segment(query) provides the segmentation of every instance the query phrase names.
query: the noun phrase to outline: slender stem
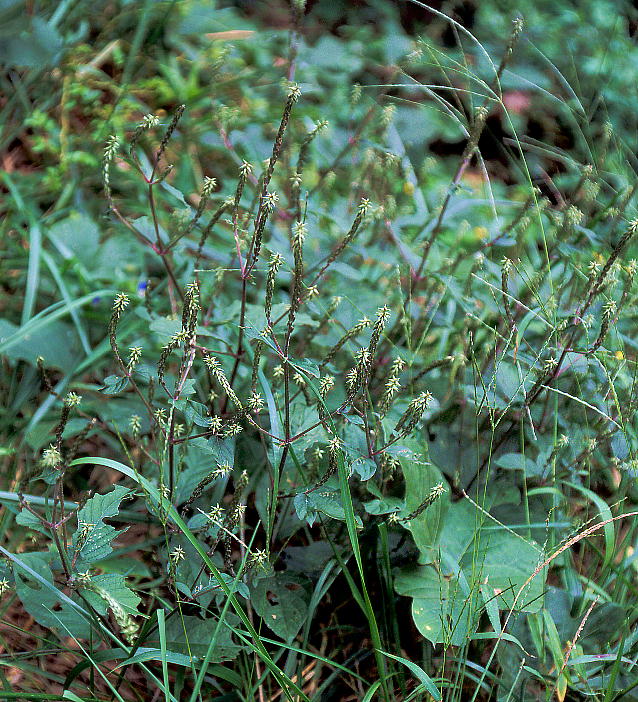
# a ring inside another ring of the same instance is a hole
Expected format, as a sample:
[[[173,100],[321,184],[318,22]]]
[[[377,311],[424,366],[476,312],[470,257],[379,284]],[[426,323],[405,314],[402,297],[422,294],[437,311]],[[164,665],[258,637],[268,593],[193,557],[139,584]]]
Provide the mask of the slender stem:
[[[242,285],[241,306],[239,326],[239,332],[237,348],[235,354],[235,360],[229,381],[231,388],[234,383],[243,354],[243,345],[247,296],[247,278],[242,275]],[[222,415],[226,411],[228,400],[228,396],[226,395],[222,404],[221,411]]]
[[[155,232],[156,240],[156,245],[160,253],[162,250],[162,243],[159,228],[159,222],[157,216],[153,189],[154,183],[149,181],[148,186],[148,198]]]

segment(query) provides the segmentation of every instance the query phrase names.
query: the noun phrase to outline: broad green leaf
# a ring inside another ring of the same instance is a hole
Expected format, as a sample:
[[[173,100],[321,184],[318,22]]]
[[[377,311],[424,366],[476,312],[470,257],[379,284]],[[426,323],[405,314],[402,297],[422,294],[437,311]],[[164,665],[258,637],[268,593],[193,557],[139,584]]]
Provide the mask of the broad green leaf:
[[[57,631],[62,638],[70,634],[79,638],[88,638],[89,632],[89,625],[84,616],[77,611],[62,593],[56,594],[57,588],[54,582],[53,575],[51,568],[52,554],[39,552],[20,554],[19,559],[26,567],[26,569],[14,564],[14,569],[16,593],[26,610],[38,623],[47,628]]]
[[[478,621],[477,604],[479,599],[475,596],[468,598],[461,593],[458,578],[440,572],[432,565],[402,570],[395,579],[395,587],[398,593],[412,598],[412,617],[417,628],[423,636],[434,644],[441,643],[459,646],[464,644],[468,636],[474,629]]]
[[[363,505],[368,514],[377,515],[387,514],[397,512],[403,509],[406,503],[402,499],[393,497],[388,497],[381,499],[374,499],[368,502]]]
[[[74,256],[87,268],[92,269],[97,263],[96,253],[99,249],[99,231],[94,221],[84,214],[74,211],[69,216],[51,226],[48,233],[50,237],[56,240],[66,257]]]
[[[39,355],[45,359],[45,367],[56,367],[68,372],[73,369],[79,358],[79,354],[75,352],[77,345],[77,337],[72,327],[64,322],[59,321],[51,322],[47,327],[27,330],[29,324],[22,328],[5,319],[0,319],[0,344],[7,341],[7,347],[2,353],[9,359],[13,361],[20,359],[34,366]],[[21,339],[17,338],[22,330],[26,330]],[[9,341],[15,337],[16,341],[9,346]]]
[[[235,438],[221,439],[213,436],[209,439],[199,438],[188,443],[188,447],[184,459],[184,463],[177,480],[176,501],[180,503],[188,499],[196,487],[216,466],[226,464],[233,466],[234,462]],[[225,480],[218,480],[212,483],[206,489],[206,495],[216,485],[221,483],[225,484]]]
[[[93,563],[109,556],[113,551],[111,544],[112,540],[123,531],[118,531],[110,525],[103,522],[104,518],[113,517],[118,513],[121,502],[131,491],[127,488],[116,485],[113,490],[104,495],[96,495],[88,500],[82,509],[78,513],[78,528],[73,537],[73,551],[78,554],[79,569],[83,569],[81,565]]]
[[[313,490],[307,493],[300,493],[295,496],[294,501],[294,505],[299,519],[308,521],[311,526],[314,522],[318,512],[334,519],[345,521],[346,517],[342,501],[339,493],[322,487],[321,489]],[[357,527],[362,527],[361,517],[355,516],[355,520]]]
[[[504,528],[494,529],[495,523],[468,500],[449,505],[436,547],[421,549],[421,562],[427,564],[401,572],[396,581],[397,593],[413,597],[412,612],[415,623],[420,632],[433,643],[448,643],[460,645],[474,633],[486,599],[490,599],[490,615],[495,616],[495,605],[501,610],[511,609],[518,593],[535,571],[542,560],[542,551],[537,545]],[[523,590],[516,603],[517,611],[534,612],[541,608],[545,576],[545,571],[540,571]],[[426,531],[426,537],[431,538],[430,532]]]
[[[91,582],[95,587],[94,589],[88,588],[81,588],[85,597],[95,608],[100,614],[105,614],[107,609],[107,602],[100,594],[100,590],[107,591],[110,597],[114,599],[125,611],[127,614],[135,616],[139,614],[138,607],[141,601],[139,597],[127,586],[124,575],[117,573],[106,573],[91,577]]]
[[[41,533],[49,537],[51,536],[51,530],[41,524],[43,523],[33,514],[25,509],[18,513],[15,519],[16,523],[17,523],[30,529]]]
[[[112,375],[105,378],[99,391],[107,395],[115,395],[121,393],[129,385],[129,378]]]
[[[306,589],[308,582],[305,578],[287,573],[278,573],[272,576],[258,579],[251,584],[251,601],[256,612],[261,616],[268,627],[276,634],[287,642],[291,642],[298,633],[306,619],[309,599]]]
[[[542,468],[540,473],[536,462],[530,458],[519,453],[508,453],[499,457],[495,462],[496,465],[507,470],[518,470],[522,471],[524,476],[531,477],[541,476]]]
[[[167,618],[165,630],[166,634],[166,644],[168,651],[179,654],[200,657],[205,656],[208,650],[210,640],[214,633],[218,622],[216,618],[202,619],[194,616],[184,615]],[[222,624],[215,649],[210,660],[216,662],[235,659],[242,647],[234,642],[229,628]],[[160,647],[159,636],[157,632],[145,642],[156,648]],[[238,618],[230,613],[226,615],[226,623],[238,622]]]
[[[405,516],[416,510],[428,496],[434,487],[445,482],[441,473],[432,463],[423,464],[414,460],[399,457],[405,481]],[[411,519],[407,526],[424,558],[432,558],[440,537],[449,505],[449,494],[447,492],[415,518]]]

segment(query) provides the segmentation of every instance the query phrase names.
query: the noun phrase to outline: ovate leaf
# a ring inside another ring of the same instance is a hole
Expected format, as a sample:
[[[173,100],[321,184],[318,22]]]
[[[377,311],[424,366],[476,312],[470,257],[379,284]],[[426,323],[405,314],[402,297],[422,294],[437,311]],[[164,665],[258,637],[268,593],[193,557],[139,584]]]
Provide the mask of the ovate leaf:
[[[166,646],[168,650],[176,653],[198,657],[203,657],[207,654],[210,642],[214,635],[219,621],[215,618],[201,619],[195,616],[183,615],[169,618],[166,622]],[[231,632],[227,625],[235,626],[239,621],[235,615],[227,613],[225,623],[221,624],[217,638],[217,642],[210,659],[213,663],[234,659],[242,648],[233,641]],[[160,644],[158,633],[154,632],[147,641],[149,645],[159,648]]]
[[[18,555],[21,565],[14,563],[14,569],[16,593],[28,613],[42,626],[57,631],[62,638],[70,634],[78,638],[88,639],[89,631],[89,625],[83,614],[75,608],[70,600],[58,591],[54,581],[50,562],[53,556],[48,553],[26,553]]]
[[[543,559],[542,550],[534,543],[499,525],[469,501],[461,501],[449,506],[443,525],[440,529],[436,548],[427,548],[427,541],[421,541],[421,567],[404,570],[396,580],[396,592],[413,598],[412,611],[414,622],[421,633],[433,643],[460,645],[474,632],[487,598],[490,602],[490,615],[495,616],[494,605],[500,610],[508,610],[514,606],[517,611],[536,612],[541,608],[545,576],[545,570],[535,573]],[[424,528],[425,537],[431,539],[431,532]]]
[[[442,495],[431,505],[416,517],[410,520],[406,526],[411,532],[415,542],[426,560],[434,556],[444,524],[446,514],[449,507],[449,491]],[[433,464],[424,464],[411,459],[399,458],[405,481],[405,516],[416,511],[428,496],[433,488],[444,482],[441,472]]]
[[[258,579],[251,587],[251,601],[256,612],[261,616],[268,627],[277,635],[286,641],[291,642],[298,633],[306,618],[308,607],[308,596],[305,586],[308,582],[299,576],[287,573],[278,573],[272,576]]]

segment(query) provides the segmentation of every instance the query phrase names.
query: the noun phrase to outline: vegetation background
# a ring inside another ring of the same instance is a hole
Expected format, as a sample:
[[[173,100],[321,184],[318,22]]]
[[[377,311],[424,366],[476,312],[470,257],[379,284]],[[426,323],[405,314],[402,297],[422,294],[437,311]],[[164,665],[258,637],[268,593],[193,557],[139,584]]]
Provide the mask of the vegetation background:
[[[409,2],[387,0],[262,2],[249,0],[0,0],[0,397],[0,700],[138,700],[638,700],[636,336],[637,6],[621,0]]]

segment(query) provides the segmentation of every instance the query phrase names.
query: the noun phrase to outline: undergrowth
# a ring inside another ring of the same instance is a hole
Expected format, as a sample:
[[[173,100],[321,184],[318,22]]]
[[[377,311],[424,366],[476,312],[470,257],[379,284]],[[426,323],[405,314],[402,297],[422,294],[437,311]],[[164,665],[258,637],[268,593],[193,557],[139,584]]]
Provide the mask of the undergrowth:
[[[0,699],[326,700],[635,699],[636,679],[635,493],[636,340],[635,183],[612,122],[597,122],[576,98],[552,100],[580,138],[572,156],[518,134],[509,85],[531,84],[517,74],[516,57],[526,29],[518,17],[491,55],[463,25],[433,9],[435,19],[450,28],[463,52],[444,51],[427,37],[402,44],[380,85],[336,82],[323,98],[322,52],[303,40],[304,2],[294,2],[287,33],[276,32],[268,49],[233,49],[225,42],[250,37],[239,25],[217,32],[198,58],[184,37],[173,40],[193,63],[165,62],[163,80],[135,74],[134,58],[114,62],[122,80],[105,103],[93,102],[109,77],[84,68],[74,53],[64,66],[59,141],[63,159],[37,131],[56,132],[45,108],[29,117],[33,140],[48,170],[3,180],[11,214],[5,286],[17,276],[25,285],[15,314],[11,303],[0,327],[4,395],[1,594],[4,619]],[[410,140],[429,113],[463,139],[452,169],[431,157],[418,161]],[[495,113],[501,116],[509,184],[481,153]],[[73,151],[73,118],[92,124],[93,151]],[[131,42],[142,32],[162,29],[148,2]],[[58,195],[45,206],[24,191],[41,182]],[[170,94],[161,109],[140,109],[163,90]],[[262,61],[268,79],[254,88],[252,67]],[[26,261],[17,232],[27,232]],[[211,110],[205,84],[216,85]],[[74,188],[94,198],[87,207]],[[560,163],[552,179],[543,166]]]

